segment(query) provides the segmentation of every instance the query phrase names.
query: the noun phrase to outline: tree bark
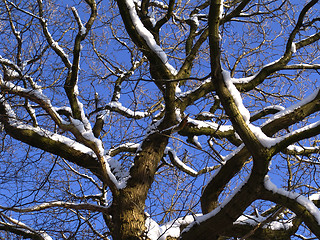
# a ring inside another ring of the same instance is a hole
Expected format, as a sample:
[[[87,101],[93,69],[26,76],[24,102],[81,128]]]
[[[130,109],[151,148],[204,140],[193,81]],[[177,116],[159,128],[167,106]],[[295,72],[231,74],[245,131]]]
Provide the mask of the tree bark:
[[[145,202],[156,172],[159,163],[163,155],[168,142],[168,136],[163,135],[160,133],[154,133],[146,138],[142,144],[141,149],[137,153],[134,161],[134,165],[130,170],[130,178],[128,179],[127,186],[120,191],[119,195],[114,198],[112,209],[115,229],[113,237],[118,240],[141,239],[146,239],[145,224],[146,217],[145,212]]]

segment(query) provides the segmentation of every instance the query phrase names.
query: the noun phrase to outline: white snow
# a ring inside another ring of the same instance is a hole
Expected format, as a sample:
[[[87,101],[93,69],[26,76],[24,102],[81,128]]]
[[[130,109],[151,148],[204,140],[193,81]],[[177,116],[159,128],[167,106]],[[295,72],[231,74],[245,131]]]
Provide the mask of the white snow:
[[[255,126],[251,124],[248,124],[248,125],[250,129],[255,135],[258,138],[262,145],[269,148],[280,142],[284,139],[293,135],[296,134],[315,128],[320,124],[320,120],[316,122],[300,128],[283,136],[272,138],[265,135],[262,131],[260,127]],[[319,89],[315,91],[307,97],[299,102],[271,116],[267,121],[262,124],[262,126],[264,126],[272,121],[290,113],[307,103],[310,102],[317,96]]]
[[[271,182],[270,178],[267,174],[265,177],[264,184],[266,189],[273,192],[273,193],[282,195],[289,198],[294,200],[298,203],[300,204],[308,210],[310,214],[314,215],[313,216],[317,221],[320,226],[320,212],[319,210],[311,200],[297,193],[290,191],[286,191],[286,190],[282,188],[278,188],[275,184]]]
[[[175,112],[176,118],[177,121],[180,122],[182,121],[181,116],[181,112],[180,108],[176,108]]]
[[[85,154],[88,154],[94,157],[95,157],[95,155],[93,151],[89,148],[82,144],[62,135],[54,133],[44,129],[42,129],[38,127],[36,128],[29,125],[23,124],[22,122],[16,121],[11,121],[11,125],[19,129],[31,130],[36,133],[42,136],[49,138],[54,141],[60,142],[72,148]]]
[[[44,239],[45,240],[54,240],[45,232],[41,231],[40,234]]]
[[[18,229],[20,231],[24,232],[28,234],[32,233],[36,233],[40,235],[45,240],[52,240],[52,239],[46,232],[42,231],[36,231],[36,230],[32,228],[20,221],[6,215],[2,214],[1,216],[6,219],[10,221],[11,223],[0,221],[0,225],[5,226],[10,226],[10,227]]]
[[[118,161],[111,157],[107,155],[108,156],[104,156],[104,158],[107,164],[106,164],[108,172],[108,174],[111,180],[114,182],[118,189],[121,189],[126,187],[127,180],[130,178],[130,173],[124,169],[123,169],[121,165]],[[118,180],[116,179],[117,177],[118,179]],[[112,172],[111,170],[112,168]]]
[[[54,110],[58,112],[59,110],[63,110],[69,112],[71,115],[72,111],[71,108],[66,106],[62,106],[64,107],[53,107]]]
[[[0,63],[4,65],[11,66],[16,66],[14,67],[18,69],[18,67],[11,61],[5,58],[3,58],[0,54]]]
[[[14,70],[10,69],[7,69],[7,73],[10,78],[19,78],[20,76],[18,72]]]
[[[125,2],[129,11],[131,19],[139,35],[145,40],[148,45],[152,50],[157,55],[170,71],[171,73],[175,75],[177,74],[177,70],[171,65],[168,62],[167,56],[163,50],[156,42],[152,34],[145,28],[138,15],[135,9],[135,5],[133,0],[125,0]]]
[[[193,222],[184,229],[183,232],[187,232],[188,231],[195,225],[205,221],[219,213],[241,189],[247,182],[250,177],[250,173],[244,180],[235,190],[232,194],[231,194],[222,202],[220,206],[217,207],[213,210],[207,214],[200,216],[196,217],[195,221]]]
[[[150,16],[150,20],[151,22],[153,27],[155,27],[157,22],[155,18],[156,16],[153,8],[152,11],[148,13],[149,18]]]
[[[233,151],[226,156],[224,158],[223,156],[224,162],[226,162],[240,152],[245,146],[246,145],[242,144]]]
[[[26,89],[22,87],[16,85],[11,82],[1,82],[1,86],[10,90],[10,92],[15,93],[19,95],[26,96],[33,101],[38,103],[43,106],[44,106],[44,110],[52,116],[53,115],[63,124],[69,124],[65,121],[64,121],[56,111],[56,109],[51,105],[51,101],[42,93],[41,87],[36,84],[33,84],[36,89]],[[33,111],[31,107],[30,106],[30,111]],[[7,112],[10,113],[10,111]]]
[[[152,3],[156,4],[157,6],[162,8],[163,9],[168,9],[168,5],[160,1],[154,0],[156,1],[152,1]]]
[[[292,42],[291,48],[291,52],[294,53],[296,53],[297,49],[296,48],[296,43],[294,42]]]
[[[64,51],[56,41],[52,40],[51,44],[52,48],[56,49],[57,50],[62,53],[66,58],[67,56],[67,55]]]
[[[264,65],[261,69],[263,69],[270,66],[275,64],[280,61],[281,58],[277,59],[271,62]]]
[[[241,215],[233,224],[247,225],[256,226],[266,220],[267,220],[267,217],[264,217],[259,214],[258,216],[250,215]],[[274,221],[268,222],[261,227],[263,228],[267,228],[273,230],[287,230],[294,226],[293,225],[292,219],[287,220],[283,219],[279,219]]]
[[[243,84],[248,83],[255,78],[257,74],[247,77],[239,78],[231,78],[232,82],[235,84]]]
[[[293,223],[292,219],[286,220],[281,220],[281,219],[277,221],[273,221],[269,223],[265,226],[262,228],[268,228],[272,230],[288,230],[293,227]]]
[[[316,192],[318,193],[312,194],[310,197],[309,195],[309,200],[313,201],[320,200],[320,192]]]
[[[139,148],[140,144],[139,143],[135,143],[130,142],[126,143],[121,144],[115,148],[110,149],[109,153],[110,152],[113,151],[117,149],[126,148],[131,149],[135,149]]]
[[[198,86],[192,90],[191,90],[184,92],[177,92],[176,90],[176,96],[179,97],[186,97],[188,95],[192,94],[196,91],[202,86],[210,82],[211,82],[211,78],[207,79],[201,83],[202,84]]]
[[[178,84],[177,83],[175,94],[176,92],[176,96],[180,94],[182,92]]]
[[[263,126],[273,121],[274,120],[279,118],[292,112],[296,109],[297,109],[306,104],[314,100],[317,95],[319,91],[319,88],[313,92],[313,93],[309,95],[305,98],[295,104],[288,107],[277,113],[268,119],[262,126]]]
[[[115,164],[115,161],[112,160],[110,156],[105,156],[104,153],[104,148],[101,140],[95,137],[93,133],[89,122],[85,116],[84,116],[82,121],[75,119],[71,118],[71,121],[73,124],[77,129],[82,136],[83,137],[87,140],[94,143],[97,149],[93,149],[98,158],[105,169],[106,172],[109,178],[115,185],[118,189],[124,188],[126,185],[126,181],[128,177],[128,176],[124,177],[122,174],[120,177],[125,179],[120,179],[119,183],[118,181],[113,173],[112,173],[109,162]],[[120,172],[118,166],[115,166],[115,170],[119,176]],[[88,121],[88,125],[85,123],[83,123],[84,120]],[[84,114],[83,109],[80,111]],[[81,107],[82,108],[82,105],[80,105]]]
[[[202,147],[199,141],[198,140],[198,136],[193,136],[193,139],[192,140],[197,147],[201,149],[202,149]]]
[[[75,7],[71,7],[72,10],[75,15],[75,17],[77,21],[77,22],[80,26],[79,25],[80,29],[80,33],[81,35],[85,35],[86,33],[86,27],[83,25],[79,15]]]
[[[107,116],[108,117],[110,113],[110,111],[108,110],[102,110],[97,113],[97,117],[103,120],[104,122]]]
[[[159,237],[161,234],[160,226],[151,218],[149,214],[145,213],[145,214],[147,217],[145,223],[148,238],[150,238],[152,240],[159,239]]]
[[[199,113],[198,116],[202,116],[208,118],[213,118],[215,115],[209,112],[204,111],[204,112]]]
[[[287,148],[288,150],[298,152],[296,153],[303,152],[305,150],[312,150],[316,151],[320,149],[320,146],[312,147],[307,147],[305,146],[303,147],[295,145],[289,145]]]
[[[285,110],[285,107],[278,105],[271,105],[266,107],[265,107],[261,110],[256,111],[255,110],[254,115],[259,113],[265,110],[271,110],[269,109],[276,110],[279,112]]]
[[[23,71],[28,64],[28,61],[24,61],[21,63],[21,67],[20,67],[22,71]]]
[[[142,118],[146,117],[150,115],[148,112],[132,111],[132,110],[123,106],[120,102],[116,101],[111,101],[107,106],[112,109],[109,110],[117,110],[121,113],[125,114],[126,116]]]
[[[80,95],[79,94],[79,90],[78,85],[77,83],[74,87],[73,91],[76,96]]]
[[[237,84],[244,84],[248,83],[254,79],[255,79],[255,78],[261,71],[261,70],[278,62],[281,59],[278,59],[274,61],[264,65],[265,66],[262,66],[260,70],[255,74],[251,76],[242,78],[231,78],[232,83]]]
[[[226,156],[222,157],[223,160],[222,165],[224,165],[227,161],[233,157],[245,147],[244,143],[243,145],[242,143],[240,146],[236,148],[236,149]],[[210,179],[207,184],[204,188],[204,190],[213,179],[214,181],[214,177],[218,174],[221,169],[221,165],[212,175],[210,178]]]
[[[16,115],[14,111],[12,109],[10,105],[6,102],[5,98],[1,93],[0,96],[0,102],[4,105],[5,109],[5,111],[8,117],[14,119],[16,119]]]
[[[219,18],[222,19],[223,18],[224,8],[224,4],[223,6],[224,0],[221,0],[220,5],[220,13]]]
[[[251,124],[249,124],[249,126],[251,130],[256,136],[259,140],[264,146],[269,148],[280,142],[284,139],[299,133],[310,130],[310,129],[318,127],[320,124],[320,120],[316,122],[303,127],[298,129],[283,136],[278,137],[274,138],[271,138],[267,136],[262,132],[261,128],[255,126]],[[292,148],[294,147],[289,147],[289,149]]]
[[[251,124],[248,125],[250,129],[255,135],[261,143],[264,146],[268,148],[269,148],[275,145],[285,139],[299,133],[310,130],[310,129],[318,127],[320,124],[320,120],[316,122],[303,127],[298,129],[283,136],[278,137],[274,138],[269,137],[264,134],[260,128]],[[289,149],[292,148],[294,147],[289,147]]]
[[[1,82],[1,86],[6,88],[11,90],[10,91],[10,92],[17,93],[22,93],[26,95],[33,96],[38,99],[51,106],[51,103],[49,99],[43,94],[42,93],[41,86],[40,88],[37,84],[36,86],[39,88],[35,89],[27,89],[14,84],[11,82]]]
[[[59,45],[58,42],[55,41],[49,31],[47,25],[46,20],[42,18],[41,20],[44,24],[43,30],[46,36],[48,42],[52,49],[59,53],[57,54],[63,57],[61,58],[64,58],[66,62],[67,67],[70,68],[71,68],[72,65],[68,58],[68,56],[64,51]]]
[[[248,225],[255,226],[259,223],[265,220],[266,218],[261,216],[261,215],[256,216],[252,215],[242,215],[232,224]]]
[[[80,111],[81,117],[81,124],[83,124],[84,128],[88,131],[92,131],[91,125],[88,119],[85,114],[84,110],[83,105],[78,99],[79,98],[76,98],[77,104]],[[92,135],[93,137],[93,134]]]
[[[262,131],[260,127],[255,126],[251,124],[248,124],[248,125],[250,129],[258,139],[263,146],[269,148],[273,146],[277,143],[281,141],[282,139],[281,137],[277,138],[273,138],[269,137],[264,133]]]
[[[196,14],[195,14],[191,16],[191,20],[197,25],[195,26],[199,26],[199,24],[198,15]]]
[[[13,111],[8,103],[7,103],[2,95],[0,95],[0,101],[2,101],[5,107],[6,112],[9,117],[10,117],[9,122],[10,125],[18,129],[30,130],[40,135],[48,138],[54,141],[60,142],[72,148],[85,154],[88,154],[95,157],[95,155],[93,151],[89,148],[82,144],[62,135],[54,133],[45,129],[43,129],[39,127],[35,127],[25,124],[24,123],[17,120],[16,119],[14,111]],[[93,140],[97,140],[97,139],[93,137],[85,130],[83,125],[81,121],[75,119],[71,119],[74,125],[78,130],[81,133],[90,140],[93,138]],[[55,111],[53,107],[52,106],[52,110]],[[42,94],[41,97],[43,97]]]
[[[223,77],[226,85],[236,104],[245,122],[248,124],[250,119],[250,113],[245,107],[243,103],[242,98],[240,93],[237,89],[233,83],[229,72],[225,70],[222,70]]]
[[[285,107],[278,105],[271,105],[266,107],[262,110],[274,109],[280,111],[286,110],[285,109]]]
[[[190,215],[176,219],[166,223],[161,226],[158,225],[149,215],[150,214],[145,214],[147,215],[146,224],[145,224],[147,228],[147,236],[152,240],[164,240],[168,237],[170,236],[175,238],[179,237],[181,233],[180,228],[181,225],[187,225],[193,222],[195,218],[195,216]]]
[[[210,128],[216,130],[223,131],[221,132],[229,131],[233,130],[233,127],[230,125],[221,125],[214,122],[211,122],[196,120],[189,117],[188,118],[188,123],[190,123],[196,127],[200,129],[201,128]]]
[[[188,166],[180,160],[176,153],[172,148],[168,147],[166,147],[164,154],[168,154],[169,151],[172,154],[174,163],[178,165],[178,166],[184,170],[184,172],[189,173],[192,175],[196,175],[199,173],[193,169],[192,168]]]
[[[81,30],[80,31],[81,35],[85,35],[85,34],[87,30],[82,24]]]
[[[36,116],[34,108],[33,108],[29,102],[27,102],[27,108],[29,109],[31,117],[32,116],[35,120],[36,118]]]
[[[164,118],[161,118],[161,119],[151,123],[148,127],[146,131],[146,135],[145,135],[143,140],[149,135],[153,134],[156,130],[159,125],[160,125]],[[137,154],[140,150],[140,146],[137,151]]]

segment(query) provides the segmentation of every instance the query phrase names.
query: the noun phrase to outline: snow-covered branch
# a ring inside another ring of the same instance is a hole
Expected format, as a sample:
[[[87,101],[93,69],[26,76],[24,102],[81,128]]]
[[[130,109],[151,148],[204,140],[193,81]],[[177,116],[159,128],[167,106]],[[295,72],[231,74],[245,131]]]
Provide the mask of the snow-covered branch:
[[[292,65],[288,65],[283,68],[284,69],[291,69],[295,70],[302,69],[320,69],[320,64],[290,64]]]
[[[168,222],[160,226],[146,213],[147,217],[145,225],[146,225],[147,231],[146,229],[147,235],[150,239],[165,240],[167,239],[167,237],[179,238],[181,231],[181,229],[191,223],[195,220],[195,216],[189,215]]]
[[[116,101],[112,101],[106,105],[105,108],[105,109],[116,112],[120,113],[120,114],[129,118],[139,119],[147,117],[151,115],[151,112],[147,112],[133,111],[130,109],[123,106],[120,102]]]
[[[299,110],[311,103],[317,101],[318,98],[319,100],[319,89],[316,89],[313,93],[306,96],[305,98],[298,102],[288,107],[283,109],[275,114],[273,115],[269,118],[263,123],[262,127],[267,125],[272,122],[277,120],[278,119],[282,119],[280,118],[287,116],[285,115],[289,115],[295,111]]]
[[[52,240],[52,239],[46,232],[42,231],[38,231],[34,229],[22,222],[6,215],[2,213],[0,213],[0,214],[2,221],[0,221],[0,230],[5,230],[11,232],[24,238],[27,238],[39,240]]]
[[[0,64],[5,65],[3,66],[7,66],[13,69],[11,71],[9,75],[9,76],[14,77],[20,77],[22,76],[22,72],[20,68],[21,67],[19,67],[13,62],[5,58],[3,58],[0,54]],[[9,70],[7,69],[6,69],[7,71]]]
[[[107,214],[108,214],[109,208],[107,207],[95,204],[85,203],[63,202],[65,201],[51,201],[53,202],[48,202],[25,208],[20,208],[10,207],[0,206],[0,209],[5,210],[17,212],[21,213],[32,212],[40,211],[48,208],[59,207],[68,209],[81,210],[88,210],[96,212],[101,212]]]
[[[156,42],[156,41],[150,31],[144,26],[139,17],[136,11],[135,5],[133,0],[126,0],[125,3],[127,7],[129,10],[130,17],[132,22],[138,33],[144,40],[147,44],[151,51],[155,54],[160,58],[162,62],[169,70],[172,74],[176,74],[176,69],[172,66],[170,65],[168,61],[167,56],[163,50]]]
[[[143,23],[138,15],[135,4],[134,0],[127,0],[123,1],[118,1],[118,5],[120,12],[129,34],[133,40],[137,45],[144,53],[147,57],[150,63],[162,69],[163,73],[165,79],[170,79],[169,75],[170,76],[176,75],[177,71],[168,61],[167,55],[157,42],[154,35],[147,29]]]
[[[81,35],[85,35],[87,33],[87,29],[86,28],[83,24],[79,15],[76,8],[75,7],[71,7],[71,9],[76,20],[79,28],[79,32]]]
[[[181,92],[181,90],[179,90],[179,88],[176,89],[180,91],[176,91],[176,94],[177,98],[184,99],[182,98],[187,98],[188,96],[191,97],[191,96],[194,97],[198,95],[197,92],[202,91],[203,91],[204,86],[205,87],[209,87],[207,86],[211,85],[211,78],[208,78],[201,82],[201,84],[193,89],[185,92]]]
[[[188,128],[187,132],[189,132],[195,135],[200,135],[221,136],[219,137],[234,135],[234,130],[232,126],[230,125],[224,125],[213,122],[197,120],[188,117],[188,121],[186,127],[190,128],[190,132]],[[183,128],[181,132],[182,134],[183,132]]]
[[[47,20],[44,19],[44,13],[43,4],[42,0],[37,0],[39,8],[39,21],[42,27],[43,32],[47,41],[50,46],[56,53],[61,59],[67,68],[70,69],[72,65],[70,61],[69,60],[68,56],[60,46],[59,43],[54,40],[49,31],[47,24]]]
[[[248,91],[262,82],[266,79],[266,77],[279,70],[286,69],[319,69],[319,64],[303,64],[305,63],[297,64],[287,65],[292,56],[292,54],[301,48],[311,44],[319,40],[320,38],[320,32],[314,34],[298,42],[293,42],[295,36],[299,30],[299,26],[301,27],[302,22],[296,24],[296,28],[292,32],[287,42],[286,51],[283,56],[276,60],[261,67],[259,71],[251,76],[243,78],[232,78],[233,83],[235,83],[237,87],[241,87],[242,91]],[[304,18],[303,13],[299,18]],[[306,10],[309,7],[305,6]],[[302,21],[302,19],[299,20]]]
[[[134,153],[139,149],[140,145],[141,144],[135,143],[125,143],[123,144],[122,144],[114,148],[110,149],[108,154],[112,157],[115,156],[120,153],[125,152],[130,152]]]
[[[78,120],[79,120],[83,123],[87,130],[90,130],[89,122],[85,115],[83,108],[83,104],[79,101],[78,96],[79,95],[78,76],[80,68],[80,54],[82,49],[81,42],[85,39],[95,20],[97,15],[97,11],[96,4],[94,0],[90,1],[85,1],[90,7],[91,12],[90,17],[87,23],[83,26],[80,18],[75,8],[72,8],[73,13],[78,23],[79,27],[79,31],[74,40],[72,64],[69,67],[68,75],[65,81],[64,88],[70,104],[73,113],[73,117]]]
[[[84,115],[84,119],[87,121],[85,125],[82,121],[72,118],[70,119],[75,129],[71,129],[73,133],[77,139],[79,141],[88,147],[93,150],[100,164],[101,168],[100,168],[107,185],[110,187],[113,192],[115,192],[119,189],[125,187],[126,181],[126,177],[118,181],[112,171],[109,162],[113,158],[105,155],[104,147],[102,142],[100,138],[95,137],[88,119]]]
[[[268,218],[269,217],[264,217],[260,215],[257,216],[253,215],[241,215],[234,223],[234,224],[245,225],[249,225],[255,227],[267,228],[273,230],[287,230],[293,227],[293,223],[292,220],[294,219],[287,219],[289,220],[282,219],[270,221]]]
[[[286,154],[295,155],[309,156],[311,154],[319,153],[320,151],[320,146],[316,146],[312,147],[305,146],[289,145],[284,151]]]
[[[54,122],[58,125],[63,129],[65,129],[68,127],[68,123],[61,118],[59,114],[55,111],[54,107],[51,105],[51,101],[43,94],[41,89],[27,89],[14,84],[11,82],[0,81],[0,87],[2,90],[11,94],[15,94],[28,99],[40,105],[50,116]],[[3,98],[4,100],[4,96],[0,96]]]
[[[109,180],[109,185],[114,185],[118,187],[120,186],[118,182],[112,173],[109,166],[108,162],[105,158],[104,151],[101,140],[94,136],[89,122],[85,115],[83,118],[86,124],[76,119],[70,118],[70,123],[66,124],[52,106],[50,100],[46,96],[42,94],[41,90],[28,90],[21,87],[17,86],[10,82],[2,82],[1,87],[7,91],[17,94],[21,96],[26,97],[36,102],[46,110],[59,126],[63,129],[67,129],[72,132],[77,139],[78,143],[72,140],[61,135],[50,133],[52,132],[39,128],[35,128],[16,120],[12,110],[10,106],[5,100],[4,96],[1,96],[1,102],[4,106],[4,110],[9,118],[6,118],[6,123],[11,127],[15,129],[31,131],[36,133],[40,136],[45,138],[49,138],[52,142],[57,142],[70,146],[71,143],[71,149],[75,146],[81,146],[80,149],[86,149],[86,153],[88,153],[88,147],[90,152],[94,152],[95,155],[100,162],[103,167],[102,170],[104,173],[104,178]]]
[[[279,188],[274,184],[270,180],[269,176],[265,176],[264,185],[265,190],[262,194],[262,199],[269,200],[282,205],[288,208],[296,214],[297,216],[301,217],[311,231],[319,238],[320,236],[320,211],[311,200],[304,196],[297,193],[291,191],[287,191],[281,188]]]
[[[182,161],[179,158],[176,153],[172,148],[168,147],[167,147],[164,153],[164,154],[168,154],[170,159],[171,163],[180,170],[189,175],[195,177],[205,173],[210,172],[218,168],[218,166],[208,167],[202,169],[198,171],[197,171],[192,168],[188,166]]]
[[[318,110],[317,103],[320,96],[318,89],[300,101],[280,111],[273,115],[264,123],[263,123],[261,128],[249,124],[251,131],[253,131],[256,136],[264,146],[269,147],[275,146],[277,143],[278,147],[288,146],[300,140],[308,138],[316,135],[320,131],[319,126],[320,122],[318,121],[310,124],[306,126],[300,128],[283,136],[274,138],[269,137],[270,133],[268,136],[264,133],[269,126],[275,125],[278,121],[284,123],[283,119],[290,119],[294,120],[290,125],[295,123],[299,121],[298,117],[293,118],[294,115],[301,116],[301,112],[307,116]],[[283,128],[288,126],[282,126]]]
[[[17,120],[13,111],[9,105],[5,102],[1,101],[1,104],[4,106],[5,110],[5,115],[2,116],[1,121],[3,123],[9,127],[11,127],[17,130],[21,130],[32,131],[33,133],[45,138],[49,141],[60,143],[75,150],[75,151],[79,151],[84,154],[88,154],[91,156],[95,156],[94,152],[89,148],[82,144],[69,138],[59,134],[54,133],[48,130],[38,127],[34,127]]]
[[[259,111],[253,114],[250,118],[250,122],[253,122],[266,116],[271,114],[275,114],[285,109],[284,107],[277,105],[272,105],[267,107],[266,107]]]

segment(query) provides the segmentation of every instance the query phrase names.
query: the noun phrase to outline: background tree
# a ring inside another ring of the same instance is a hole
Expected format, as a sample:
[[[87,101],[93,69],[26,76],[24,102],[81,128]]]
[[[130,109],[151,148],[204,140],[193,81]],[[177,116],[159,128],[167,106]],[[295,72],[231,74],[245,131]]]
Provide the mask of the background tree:
[[[0,237],[7,239],[27,238],[36,239],[234,239],[309,239],[320,238],[319,183],[319,146],[320,120],[318,114],[320,109],[319,76],[319,1],[220,1],[165,1],[135,0],[99,1],[14,1],[2,0],[0,7],[0,62],[1,66],[0,85],[1,158],[0,177]]]

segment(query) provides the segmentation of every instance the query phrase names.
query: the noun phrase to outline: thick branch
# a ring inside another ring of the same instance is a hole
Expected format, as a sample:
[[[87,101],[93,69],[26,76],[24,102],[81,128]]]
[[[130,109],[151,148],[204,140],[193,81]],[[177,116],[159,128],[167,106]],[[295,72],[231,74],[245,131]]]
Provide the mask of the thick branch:
[[[97,205],[97,204],[82,203],[78,203],[59,201],[51,201],[53,202],[48,202],[26,208],[14,208],[10,207],[0,206],[0,209],[12,211],[21,213],[34,212],[40,211],[45,209],[57,207],[69,209],[80,210],[89,210],[95,212],[101,212],[105,214],[108,214],[109,208],[104,206]]]
[[[80,61],[81,43],[85,38],[90,30],[97,16],[97,9],[96,4],[94,0],[89,0],[91,1],[86,1],[90,7],[91,11],[90,17],[87,23],[83,26],[75,8],[72,8],[75,17],[78,23],[79,29],[75,39],[73,50],[73,60],[72,64],[71,69],[69,67],[69,72],[65,82],[64,88],[70,103],[70,106],[72,110],[74,118],[79,119],[77,120],[82,120],[83,115],[82,110],[77,98],[78,92],[77,81],[78,83],[78,74]]]
[[[138,16],[135,6],[134,2],[131,0],[118,0],[117,2],[122,19],[128,33],[132,40],[137,46],[147,57],[150,62],[150,71],[153,78],[157,80],[164,80],[173,78],[173,69],[171,65],[167,61],[167,56],[158,44],[157,44],[155,39],[151,32],[145,27]]]
[[[247,149],[242,146],[237,150],[235,150],[235,153],[231,155],[230,159],[227,158],[225,165],[222,165],[218,173],[213,177],[204,190],[201,199],[202,210],[205,214],[217,207],[217,200],[219,195],[226,185],[237,172],[239,172],[245,163],[245,161],[251,156]],[[276,115],[271,119],[261,128],[264,133],[268,136],[272,136],[279,131],[299,122],[303,119],[312,114],[320,110],[319,100],[315,94],[312,98],[311,96],[308,101],[302,100],[305,104],[298,103],[292,106],[292,111],[288,111],[278,112],[279,116]],[[310,134],[316,135],[315,131],[309,130]],[[301,138],[308,137],[300,134]],[[282,150],[279,147],[278,151]]]
[[[298,216],[299,216],[312,232],[314,234],[320,239],[320,212],[317,208],[311,201],[299,194],[291,192],[288,192],[282,189],[277,189],[273,184],[269,182],[267,187],[261,192],[260,196],[262,199],[271,201],[281,205],[288,208],[294,212]]]

